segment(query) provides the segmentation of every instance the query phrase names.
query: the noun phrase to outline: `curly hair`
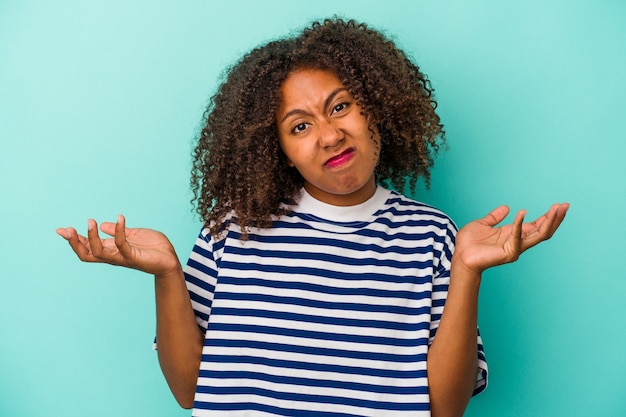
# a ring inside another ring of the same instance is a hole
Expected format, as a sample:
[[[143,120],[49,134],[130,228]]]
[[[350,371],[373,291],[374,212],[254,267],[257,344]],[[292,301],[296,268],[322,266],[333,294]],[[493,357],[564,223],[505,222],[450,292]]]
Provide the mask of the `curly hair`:
[[[378,184],[402,190],[408,184],[413,191],[419,177],[423,177],[428,187],[435,155],[444,141],[443,126],[435,110],[437,106],[430,83],[418,67],[389,38],[361,23],[334,18],[314,23],[295,37],[272,41],[251,51],[226,72],[226,78],[210,101],[205,114],[205,123],[194,151],[191,184],[197,211],[214,236],[219,234],[229,213],[233,213],[246,239],[248,227],[270,227],[275,218],[289,211],[304,184],[304,179],[295,168],[289,167],[278,141],[276,114],[280,104],[280,87],[290,72],[301,69],[323,69],[334,73],[355,99],[367,118],[371,130],[378,129],[381,141],[380,160],[375,172]]]

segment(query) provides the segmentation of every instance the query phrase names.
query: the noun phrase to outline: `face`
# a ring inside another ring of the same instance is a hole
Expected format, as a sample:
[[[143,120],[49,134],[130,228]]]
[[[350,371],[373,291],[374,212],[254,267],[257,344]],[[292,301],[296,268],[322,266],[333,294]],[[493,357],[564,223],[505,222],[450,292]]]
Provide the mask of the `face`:
[[[378,132],[369,130],[367,121],[356,101],[334,74],[328,71],[304,69],[293,72],[286,78],[281,87],[282,101],[276,116],[280,146],[287,158],[290,166],[295,167],[304,178],[306,190],[314,197],[326,203],[341,206],[355,205],[364,202],[374,194],[376,188],[374,170],[378,162],[380,143]]]

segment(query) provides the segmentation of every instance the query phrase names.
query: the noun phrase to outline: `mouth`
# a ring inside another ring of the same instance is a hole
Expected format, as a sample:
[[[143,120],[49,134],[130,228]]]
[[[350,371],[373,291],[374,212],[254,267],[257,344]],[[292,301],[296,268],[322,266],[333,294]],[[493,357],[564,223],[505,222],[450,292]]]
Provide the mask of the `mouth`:
[[[325,167],[334,168],[342,165],[352,159],[355,152],[354,148],[348,148],[339,154],[334,156],[327,160],[324,164]]]

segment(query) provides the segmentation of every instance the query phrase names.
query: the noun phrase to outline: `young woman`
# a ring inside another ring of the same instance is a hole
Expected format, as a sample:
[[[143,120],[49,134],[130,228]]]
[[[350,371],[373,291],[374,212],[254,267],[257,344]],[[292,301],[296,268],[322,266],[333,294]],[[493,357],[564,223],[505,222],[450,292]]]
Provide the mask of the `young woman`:
[[[471,395],[483,391],[487,382],[487,368],[477,326],[477,301],[482,272],[487,268],[516,260],[523,251],[551,237],[565,217],[568,204],[556,204],[532,223],[523,223],[525,212],[519,212],[511,225],[497,226],[509,212],[505,205],[458,230],[444,213],[386,188],[413,187],[420,176],[426,179],[444,135],[430,85],[417,66],[381,34],[357,22],[335,19],[314,24],[296,37],[268,43],[248,53],[231,70],[207,110],[206,123],[196,146],[192,180],[198,211],[205,223],[184,271],[168,238],[155,230],[126,228],[123,215],[114,223],[103,223],[99,229],[113,238],[100,239],[95,220],[89,220],[87,237],[80,236],[73,227],[58,230],[81,260],[134,268],[155,275],[158,353],[164,375],[181,406],[194,409],[193,416],[462,416]]]

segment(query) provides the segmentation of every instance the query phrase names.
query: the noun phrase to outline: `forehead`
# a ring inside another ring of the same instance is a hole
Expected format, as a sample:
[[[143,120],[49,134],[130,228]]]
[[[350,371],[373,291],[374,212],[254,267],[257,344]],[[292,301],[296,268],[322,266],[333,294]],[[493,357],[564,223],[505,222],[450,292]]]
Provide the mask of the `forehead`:
[[[290,72],[281,85],[280,92],[281,101],[280,110],[284,110],[289,107],[308,104],[318,101],[322,102],[331,94],[337,90],[345,89],[345,87],[336,75],[332,71],[317,69],[301,69]]]

